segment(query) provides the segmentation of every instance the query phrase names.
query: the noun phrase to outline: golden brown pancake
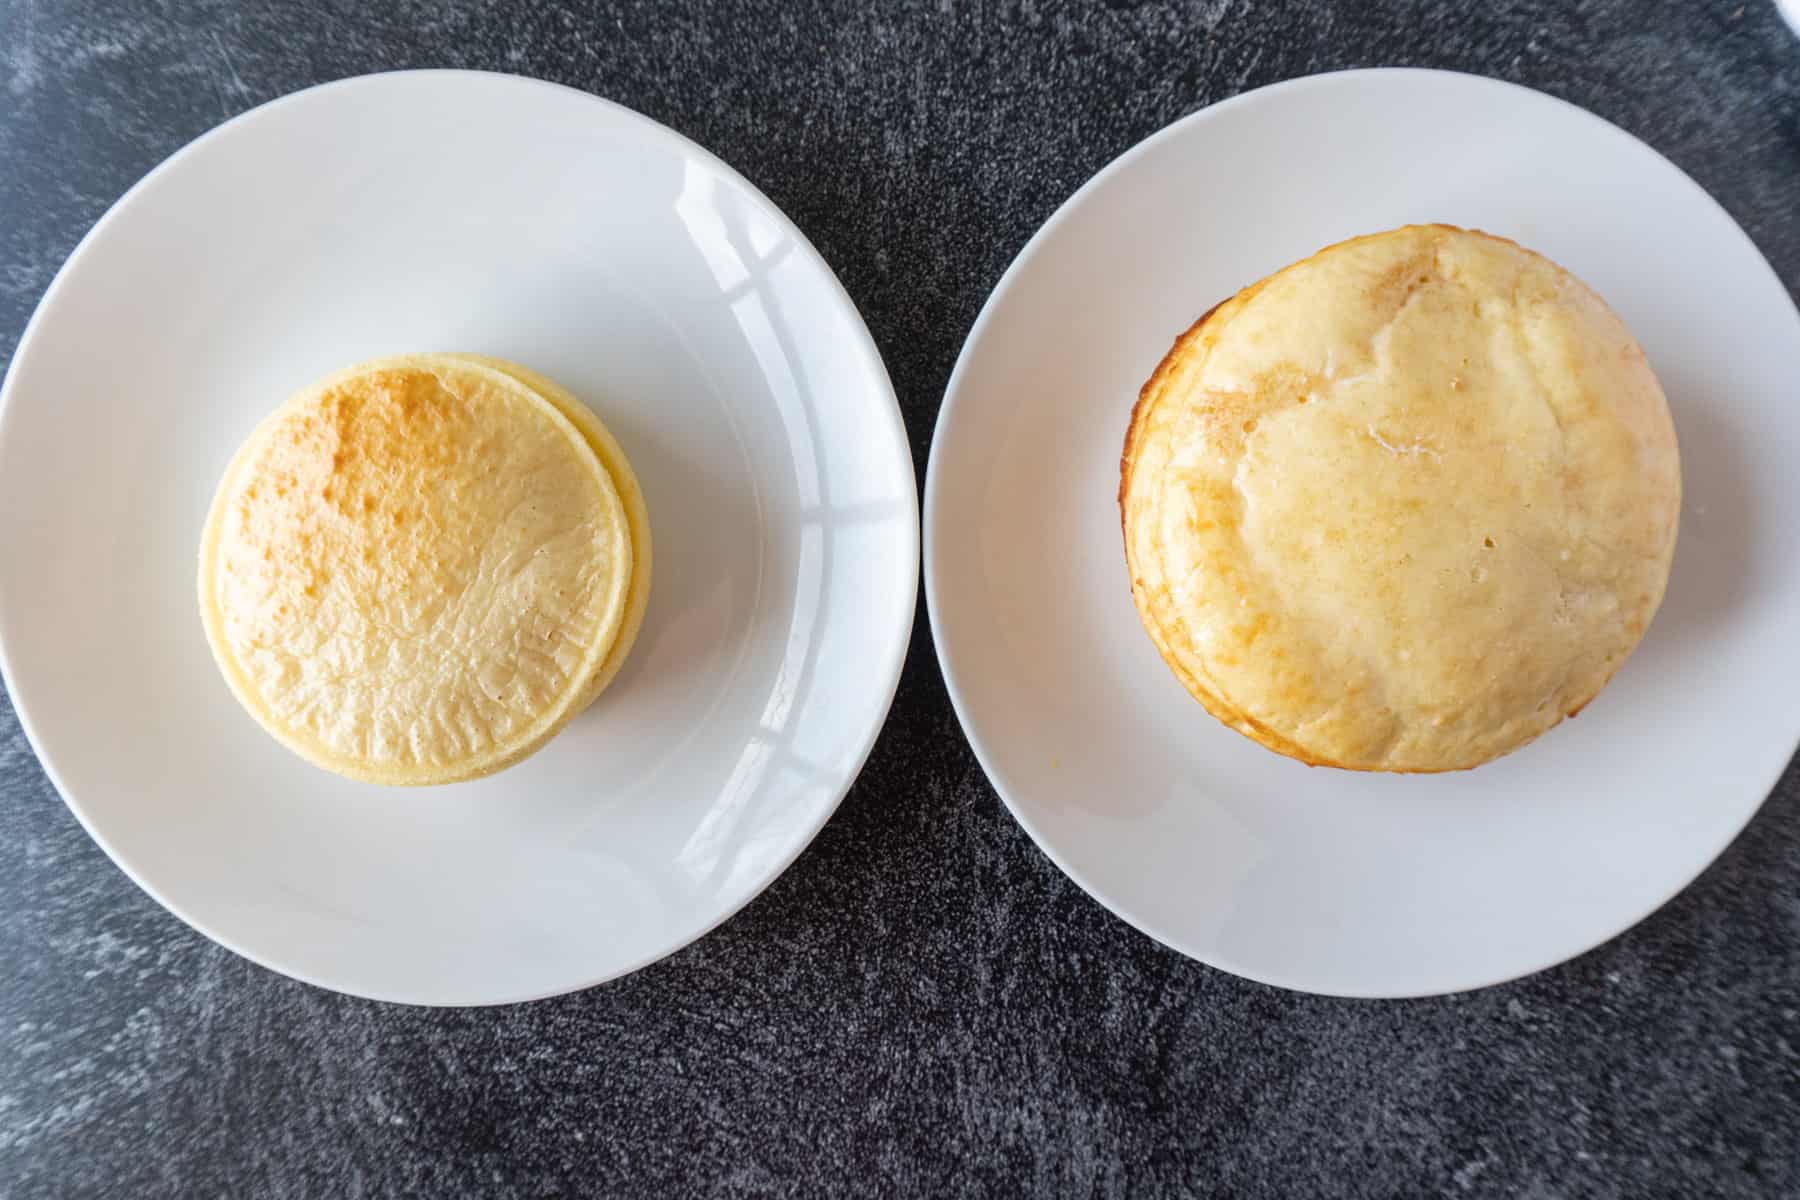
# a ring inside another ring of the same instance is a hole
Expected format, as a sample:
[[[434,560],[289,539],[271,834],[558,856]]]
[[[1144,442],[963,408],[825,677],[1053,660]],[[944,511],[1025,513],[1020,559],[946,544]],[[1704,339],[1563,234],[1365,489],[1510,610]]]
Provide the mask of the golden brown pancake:
[[[632,568],[630,525],[610,475],[582,434],[555,406],[506,372],[444,356],[409,356],[358,364],[300,392],[262,423],[233,459],[216,494],[202,540],[199,581],[202,616],[215,657],[238,699],[274,737],[319,766],[354,778],[392,784],[439,783],[474,778],[515,762],[543,745],[579,709],[624,625]]]
[[[1589,703],[1640,641],[1664,594],[1675,545],[1681,488],[1677,443],[1665,397],[1636,340],[1599,296],[1556,264],[1501,238],[1437,225],[1407,227],[1334,245],[1236,294],[1183,333],[1141,392],[1124,445],[1119,498],[1133,595],[1147,632],[1176,676],[1215,717],[1274,750],[1307,763],[1367,770],[1425,772],[1471,768],[1518,748]]]

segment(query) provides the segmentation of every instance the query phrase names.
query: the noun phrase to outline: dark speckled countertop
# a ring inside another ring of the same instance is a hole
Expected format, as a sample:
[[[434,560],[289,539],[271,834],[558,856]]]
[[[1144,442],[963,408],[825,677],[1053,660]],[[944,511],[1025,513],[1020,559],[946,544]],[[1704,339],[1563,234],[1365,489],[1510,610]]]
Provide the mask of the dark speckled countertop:
[[[1177,957],[1105,914],[1035,850],[985,782],[948,706],[922,612],[888,729],[838,814],[791,870],[727,926],[649,970],[586,993],[509,1009],[435,1011],[381,1005],[310,989],[234,958],[162,911],[107,861],[58,800],[0,699],[0,1196],[261,1197],[652,1195],[1800,1196],[1800,774],[1791,768],[1760,816],[1701,880],[1635,930],[1566,966],[1479,994],[1398,1004],[1325,1000],[1252,985]],[[621,101],[693,137],[740,168],[805,228],[861,306],[894,376],[921,471],[945,380],[980,303],[1032,231],[1092,171],[1171,119],[1248,88],[1316,71],[1375,64],[1431,65],[1495,75],[1567,97],[1639,135],[1699,179],[1744,226],[1792,289],[1800,282],[1800,47],[1767,0],[1111,3],[737,5],[0,1],[0,358],[79,236],[142,172],[223,117],[320,80],[409,66],[463,66],[536,74]]]

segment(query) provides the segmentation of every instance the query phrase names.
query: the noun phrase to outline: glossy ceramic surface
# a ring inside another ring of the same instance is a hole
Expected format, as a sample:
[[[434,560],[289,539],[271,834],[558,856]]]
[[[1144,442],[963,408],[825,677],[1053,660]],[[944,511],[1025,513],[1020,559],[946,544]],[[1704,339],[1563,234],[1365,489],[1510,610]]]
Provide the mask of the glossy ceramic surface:
[[[656,123],[579,92],[507,76],[432,71],[361,78],[293,95],[234,120],[173,156],[119,202],[69,259],[21,342],[0,407],[0,657],[25,729],[69,805],[120,866],[169,909],[230,948],[301,979],[365,996],[426,1003],[489,1003],[537,997],[606,980],[666,954],[737,910],[792,861],[834,809],[866,757],[892,698],[911,628],[917,582],[917,505],[910,455],[890,384],[864,325],[834,276],[796,228],[727,165]],[[313,769],[271,741],[237,708],[208,655],[194,601],[195,552],[210,493],[236,444],[291,390],[358,358],[422,349],[466,350],[520,360],[592,403],[625,448],[647,494],[656,569],[646,624],[625,670],[595,705],[534,759],[478,783],[408,791],[358,785]]]
[[[1439,71],[1377,70],[1311,77],[1248,94],[1188,117],[1122,156],[1068,201],[1019,255],[980,316],[953,375],[934,439],[925,508],[927,594],[936,644],[958,713],[994,786],[1042,849],[1097,900],[1144,932],[1208,964],[1289,988],[1368,997],[1437,993],[1493,983],[1567,959],[1642,919],[1693,878],[1749,820],[1795,749],[1800,713],[1792,666],[1800,649],[1800,320],[1782,285],[1741,230],[1696,184],[1642,143],[1588,113],[1517,86]],[[1564,264],[1604,294],[1642,341],[1669,394],[1681,444],[1686,491],[1679,546],[1665,605],[1638,652],[1586,712],[1516,754],[1468,773],[1404,778],[1308,768],[1270,753],[1212,720],[1170,674],[1141,628],[1129,593],[1116,500],[1120,446],[1136,393],[1178,333],[1234,290],[1343,237],[1432,220],[1508,235]]]

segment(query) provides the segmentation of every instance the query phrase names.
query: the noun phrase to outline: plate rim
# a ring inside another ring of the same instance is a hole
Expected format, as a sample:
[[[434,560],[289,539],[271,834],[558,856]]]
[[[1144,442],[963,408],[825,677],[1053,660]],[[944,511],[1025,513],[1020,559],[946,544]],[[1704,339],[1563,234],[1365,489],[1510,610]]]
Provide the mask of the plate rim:
[[[703,939],[762,895],[813,842],[857,782],[887,723],[904,671],[917,619],[922,561],[920,488],[904,415],[885,362],[860,309],[835,271],[791,216],[729,162],[685,134],[623,104],[567,84],[508,72],[454,68],[419,68],[373,72],[328,80],[277,96],[214,125],[168,153],[114,200],[72,248],[27,319],[0,383],[0,455],[15,406],[19,364],[28,359],[33,341],[78,264],[106,231],[156,179],[209,142],[239,131],[276,109],[307,102],[319,93],[398,83],[476,83],[555,93],[596,105],[609,116],[667,143],[681,156],[694,156],[737,186],[768,214],[828,284],[828,293],[851,317],[856,347],[881,397],[887,435],[906,479],[911,521],[900,521],[911,568],[902,617],[897,621],[885,660],[876,664],[878,713],[858,740],[836,795],[744,895],[687,936],[611,970],[563,986],[471,999],[422,998],[374,988],[351,987],[287,966],[220,933],[162,895],[92,821],[45,750],[9,658],[6,616],[0,608],[0,677],[27,745],[61,801],[112,864],[162,909],[215,944],[263,968],[305,984],[367,1000],[426,1008],[472,1008],[524,1003],[582,991],[631,975]],[[0,577],[12,572],[0,564]]]
[[[1358,1000],[1405,1000],[1471,992],[1512,982],[1572,961],[1619,937],[1662,909],[1718,860],[1755,818],[1800,751],[1800,730],[1795,731],[1793,745],[1760,788],[1760,795],[1678,881],[1638,915],[1567,952],[1560,951],[1529,966],[1485,974],[1469,981],[1424,988],[1323,988],[1229,962],[1225,956],[1204,957],[1183,948],[1102,892],[1070,865],[1016,801],[994,767],[995,752],[984,744],[942,634],[935,530],[939,520],[939,457],[947,422],[959,403],[973,353],[1025,266],[1094,192],[1161,144],[1231,112],[1294,92],[1374,80],[1427,79],[1526,96],[1561,108],[1578,120],[1598,125],[1675,172],[1692,195],[1718,212],[1776,285],[1797,323],[1800,311],[1777,272],[1733,215],[1685,170],[1630,131],[1569,100],[1510,80],[1460,71],[1426,67],[1382,66],[1333,70],[1289,78],[1233,95],[1184,114],[1124,149],[1083,182],[1051,213],[1017,252],[988,295],[963,341],[935,421],[927,461],[922,510],[922,564],[928,623],[941,674],[961,728],[991,788],[1039,851],[1089,898],[1130,927],[1180,956],[1255,983],[1299,993]]]

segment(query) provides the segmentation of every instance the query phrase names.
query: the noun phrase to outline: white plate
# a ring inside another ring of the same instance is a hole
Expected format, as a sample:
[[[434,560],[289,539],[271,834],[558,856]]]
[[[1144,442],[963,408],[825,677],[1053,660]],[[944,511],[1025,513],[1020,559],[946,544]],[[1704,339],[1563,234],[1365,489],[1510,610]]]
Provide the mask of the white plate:
[[[1149,935],[1211,965],[1288,988],[1367,997],[1430,994],[1494,983],[1565,960],[1640,920],[1692,879],[1748,821],[1794,751],[1800,715],[1793,665],[1800,652],[1800,320],[1776,276],[1722,209],[1675,167],[1623,132],[1565,103],[1511,85],[1449,73],[1381,69],[1315,77],[1257,91],[1184,119],[1119,158],[1065,204],[1013,263],[976,323],[950,383],[933,444],[925,510],[927,594],[937,648],[961,720],[994,786],[1046,854],[1102,904]],[[1274,755],[1212,721],[1169,673],[1140,627],[1128,590],[1115,497],[1121,441],[1136,392],[1177,334],[1235,289],[1343,237],[1418,221],[1446,221],[1511,236],[1564,264],[1607,296],[1643,342],[1669,393],[1681,441],[1687,500],[1670,592],[1645,644],[1589,710],[1515,755],[1466,774],[1405,778],[1309,769]]]
[[[67,803],[116,862],[156,899],[218,942],[279,971],[344,992],[419,1003],[472,1004],[532,998],[601,982],[667,954],[735,912],[791,862],[833,811],[869,752],[896,688],[917,592],[917,502],[910,455],[890,382],[854,306],[805,237],[763,196],[714,156],[646,118],[572,90],[507,76],[432,71],[360,78],[296,94],[229,122],[172,157],[122,199],[73,254],[27,329],[0,398],[0,658],[24,728]],[[418,349],[476,350],[528,363],[590,401],[625,447],[647,493],[656,568],[647,622],[624,671],[596,705],[532,760],[479,783],[409,791],[358,785],[315,770],[272,742],[233,702],[208,653],[195,607],[195,554],[209,495],[234,447],[289,391],[351,360]]]

